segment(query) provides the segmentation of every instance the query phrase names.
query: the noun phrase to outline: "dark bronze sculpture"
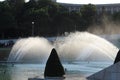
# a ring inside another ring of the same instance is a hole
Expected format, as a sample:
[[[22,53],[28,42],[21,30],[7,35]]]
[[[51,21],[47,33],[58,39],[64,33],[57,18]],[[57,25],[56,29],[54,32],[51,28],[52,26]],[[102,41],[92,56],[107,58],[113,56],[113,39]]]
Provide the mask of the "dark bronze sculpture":
[[[44,74],[45,79],[47,77],[64,77],[65,73],[64,69],[61,63],[57,53],[55,49],[53,48],[47,61]]]
[[[119,50],[115,59],[114,64],[120,61],[120,50]]]

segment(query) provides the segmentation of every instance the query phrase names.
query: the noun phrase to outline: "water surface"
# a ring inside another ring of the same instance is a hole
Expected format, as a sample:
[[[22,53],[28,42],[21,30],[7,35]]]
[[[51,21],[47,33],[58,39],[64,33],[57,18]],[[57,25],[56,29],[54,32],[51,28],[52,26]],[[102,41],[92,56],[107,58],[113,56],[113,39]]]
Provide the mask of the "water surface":
[[[38,77],[43,78],[44,78],[44,72],[45,64],[17,64],[11,65],[13,64],[10,64],[6,65],[0,66],[0,80],[28,80],[28,78]],[[87,78],[88,76],[93,74],[94,73],[99,71],[112,64],[112,62],[77,62],[79,61],[72,63],[67,63],[63,64],[64,68],[66,68],[66,79],[64,80],[86,80],[86,76]]]

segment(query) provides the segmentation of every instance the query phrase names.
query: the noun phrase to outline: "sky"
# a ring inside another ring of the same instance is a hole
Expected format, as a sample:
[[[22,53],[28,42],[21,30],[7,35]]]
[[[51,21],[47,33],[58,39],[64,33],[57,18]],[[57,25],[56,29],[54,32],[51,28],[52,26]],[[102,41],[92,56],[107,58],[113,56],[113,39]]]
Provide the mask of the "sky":
[[[95,4],[105,4],[116,3],[120,3],[120,0],[57,0],[57,2],[72,3],[75,4],[90,4],[88,3]]]
[[[92,4],[107,4],[116,3],[120,3],[120,0],[57,0],[57,2],[63,3],[67,3],[80,4],[87,4],[91,3]],[[0,0],[0,1],[4,1],[5,0]],[[27,1],[28,1],[29,0],[27,0]]]

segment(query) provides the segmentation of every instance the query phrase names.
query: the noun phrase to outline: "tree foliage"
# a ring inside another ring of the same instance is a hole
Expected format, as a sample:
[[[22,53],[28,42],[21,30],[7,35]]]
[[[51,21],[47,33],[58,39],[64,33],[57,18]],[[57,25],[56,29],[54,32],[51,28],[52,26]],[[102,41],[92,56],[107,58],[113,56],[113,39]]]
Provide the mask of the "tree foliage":
[[[81,10],[80,10],[82,15],[83,23],[84,24],[87,26],[92,24],[94,21],[96,17],[97,12],[96,11],[96,6],[91,4],[86,5],[82,6]]]
[[[5,0],[7,1],[0,2],[0,32],[2,35],[0,35],[1,38],[4,34],[4,38],[11,38],[24,37],[31,36],[32,30],[32,22],[34,22],[35,37],[36,36],[55,36],[58,34],[62,34],[65,32],[69,32],[77,30],[79,30],[81,31],[86,29],[86,25],[87,26],[91,25],[94,20],[94,19],[96,15],[96,8],[94,5],[88,4],[90,5],[85,5],[81,8],[80,12],[73,11],[69,12],[69,10],[63,6],[57,3],[53,2],[50,0],[31,0],[28,2],[26,4],[24,0]]]

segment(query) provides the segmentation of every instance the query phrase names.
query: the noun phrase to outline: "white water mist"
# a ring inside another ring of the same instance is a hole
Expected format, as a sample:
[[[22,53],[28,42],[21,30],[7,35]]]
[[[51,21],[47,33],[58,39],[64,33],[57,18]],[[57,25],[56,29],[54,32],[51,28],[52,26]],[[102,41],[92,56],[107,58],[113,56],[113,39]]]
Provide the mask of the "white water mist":
[[[23,62],[29,62],[34,63],[38,62],[36,63],[41,62],[39,63],[46,61],[46,60],[50,53],[52,48],[52,46],[48,40],[44,38],[36,37],[31,37],[29,38],[19,39],[13,47],[11,51],[9,56],[8,61]]]
[[[61,58],[62,56],[62,60],[69,61],[79,60],[86,61],[107,61],[105,60],[109,61],[113,61],[118,51],[118,48],[113,45],[113,44],[102,38],[98,36],[91,34],[87,32],[74,32],[76,33],[71,33],[67,36],[61,39],[62,38],[58,38],[54,44],[55,45],[58,52],[60,56]]]
[[[74,32],[76,33],[71,33],[67,36],[62,37],[58,37],[55,41],[54,40],[52,45],[47,39],[39,37],[32,37],[18,40],[14,46],[13,47],[11,51],[9,56],[8,61],[25,62],[32,62],[36,63],[40,62],[42,63],[46,61],[53,47],[56,48],[57,51],[61,60],[61,61],[66,62],[83,61],[113,61],[119,49],[112,44],[106,40],[98,36],[91,34],[87,32]]]

